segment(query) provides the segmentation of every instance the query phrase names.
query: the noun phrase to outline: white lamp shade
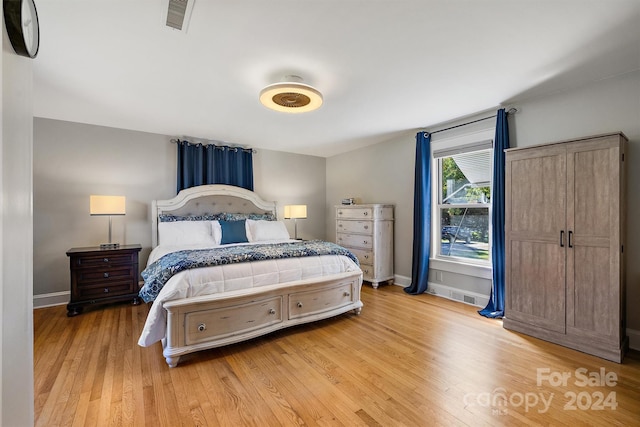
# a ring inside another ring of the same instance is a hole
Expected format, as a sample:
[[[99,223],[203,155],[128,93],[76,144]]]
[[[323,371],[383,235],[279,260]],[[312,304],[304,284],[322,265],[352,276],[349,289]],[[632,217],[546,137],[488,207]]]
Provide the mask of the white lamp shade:
[[[94,195],[90,195],[90,215],[125,215],[126,212],[125,207],[125,196],[116,196]]]
[[[307,205],[284,205],[284,219],[303,219],[307,218]]]

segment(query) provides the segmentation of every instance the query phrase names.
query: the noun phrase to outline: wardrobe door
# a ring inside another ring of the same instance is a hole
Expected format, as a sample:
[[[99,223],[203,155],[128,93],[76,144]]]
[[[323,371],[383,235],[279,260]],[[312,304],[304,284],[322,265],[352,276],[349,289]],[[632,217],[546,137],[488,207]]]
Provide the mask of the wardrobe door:
[[[567,237],[565,224],[566,212],[566,150],[564,146],[556,145],[506,153],[506,185],[505,233],[506,241],[506,283],[505,326],[510,322],[518,322],[556,332],[565,333],[565,299],[566,249]]]
[[[596,341],[619,346],[621,338],[620,332],[621,266],[621,149],[621,138],[617,135],[567,145],[567,166],[568,191],[567,196],[567,227],[569,231],[567,253],[567,334],[584,338],[585,342]]]

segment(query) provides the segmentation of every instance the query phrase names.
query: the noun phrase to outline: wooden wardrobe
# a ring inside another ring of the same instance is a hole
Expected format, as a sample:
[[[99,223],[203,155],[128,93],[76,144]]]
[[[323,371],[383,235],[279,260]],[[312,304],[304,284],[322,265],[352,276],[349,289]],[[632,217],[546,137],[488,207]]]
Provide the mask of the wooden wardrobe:
[[[506,290],[504,327],[620,363],[627,345],[625,318],[625,200],[625,148],[627,139],[621,132],[561,142],[506,150],[505,192],[506,274]]]

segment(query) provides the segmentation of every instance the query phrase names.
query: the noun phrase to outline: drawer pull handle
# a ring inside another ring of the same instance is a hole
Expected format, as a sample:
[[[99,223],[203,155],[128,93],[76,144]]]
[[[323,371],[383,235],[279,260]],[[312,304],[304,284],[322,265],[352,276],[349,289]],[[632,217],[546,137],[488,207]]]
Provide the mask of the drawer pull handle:
[[[365,225],[364,228],[366,230],[368,230],[369,226],[367,225]]]
[[[302,308],[303,306],[304,305],[300,302],[298,302],[297,305],[298,308]]]
[[[277,313],[276,312],[275,309],[271,308],[269,310],[269,314],[273,315]]]
[[[201,332],[205,331],[206,329],[206,324],[204,323],[200,323],[197,328],[198,331]]]
[[[364,258],[367,259],[369,258],[369,255],[364,255]]]
[[[104,288],[104,292],[103,290],[104,293],[109,293],[109,288]]]
[[[364,240],[363,242],[364,244],[368,244],[368,241]]]
[[[107,263],[109,262],[109,258],[103,258],[103,261]]]
[[[109,277],[109,273],[108,272],[104,272],[106,273],[103,273],[104,278],[108,278]]]
[[[339,224],[338,227],[341,228],[344,226],[341,224]]]
[[[350,293],[345,291],[343,295],[343,296],[348,297],[350,296]]]
[[[368,212],[366,210],[363,214],[364,216],[368,216]]]

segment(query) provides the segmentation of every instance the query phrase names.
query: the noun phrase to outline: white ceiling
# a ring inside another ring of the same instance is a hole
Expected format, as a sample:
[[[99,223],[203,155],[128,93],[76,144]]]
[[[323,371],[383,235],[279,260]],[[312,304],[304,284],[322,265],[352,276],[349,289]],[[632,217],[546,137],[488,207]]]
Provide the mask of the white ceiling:
[[[184,137],[192,137],[254,147],[327,157],[390,139],[396,134],[426,127],[534,96],[640,69],[640,0],[196,0],[187,34],[170,29],[161,21],[164,0],[36,0],[41,30],[40,52],[34,62],[34,116]],[[299,75],[325,95],[321,109],[305,114],[283,114],[266,109],[258,101],[259,90],[289,74]]]

